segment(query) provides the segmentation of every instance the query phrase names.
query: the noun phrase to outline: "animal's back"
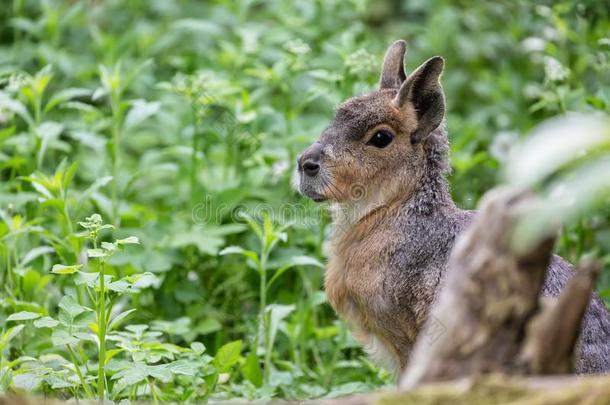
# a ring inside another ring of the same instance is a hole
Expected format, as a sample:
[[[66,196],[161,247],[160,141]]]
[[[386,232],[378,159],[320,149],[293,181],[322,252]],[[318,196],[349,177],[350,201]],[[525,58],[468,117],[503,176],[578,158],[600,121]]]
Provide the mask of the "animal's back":
[[[603,373],[610,372],[610,313],[598,295],[594,293],[583,320],[579,342],[579,357],[576,364],[576,372],[581,373]],[[548,268],[542,291],[543,296],[555,297],[559,296],[565,287],[568,280],[573,276],[574,270],[573,266],[559,256],[553,255]],[[448,239],[451,249],[459,233],[468,226],[477,212],[456,209],[445,219],[453,224],[447,229],[453,229],[457,233]],[[447,252],[439,252],[438,256],[446,259]],[[442,271],[446,270],[446,262]]]
[[[603,373],[610,372],[610,314],[598,295],[594,293],[586,313],[583,319],[579,343],[579,356],[576,366],[577,373]],[[555,297],[559,295],[574,272],[573,267],[561,257],[554,255],[549,266],[542,293],[547,296]]]

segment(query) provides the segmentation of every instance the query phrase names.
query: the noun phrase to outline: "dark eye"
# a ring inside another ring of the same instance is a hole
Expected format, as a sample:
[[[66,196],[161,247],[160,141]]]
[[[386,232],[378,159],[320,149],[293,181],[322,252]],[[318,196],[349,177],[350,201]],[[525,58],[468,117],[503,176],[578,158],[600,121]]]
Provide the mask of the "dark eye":
[[[381,130],[376,132],[367,143],[367,145],[371,145],[379,148],[383,148],[390,144],[394,137],[392,133],[386,130]]]

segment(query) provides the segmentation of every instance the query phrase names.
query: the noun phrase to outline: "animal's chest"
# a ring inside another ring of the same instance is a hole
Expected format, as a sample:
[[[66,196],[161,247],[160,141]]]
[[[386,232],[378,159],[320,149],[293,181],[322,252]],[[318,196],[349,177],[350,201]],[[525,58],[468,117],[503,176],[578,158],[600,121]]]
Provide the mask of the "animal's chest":
[[[388,264],[379,251],[372,251],[368,245],[354,244],[349,248],[343,249],[340,254],[332,254],[327,268],[325,280],[326,293],[332,306],[336,311],[348,324],[354,336],[365,348],[373,358],[390,369],[401,367],[400,350],[393,342],[389,329],[393,324],[392,319],[397,317],[397,306],[392,304],[392,298],[396,293],[388,282],[389,273]]]
[[[380,328],[379,321],[389,315],[392,292],[388,278],[389,271],[387,261],[383,257],[380,251],[373,249],[365,241],[354,243],[331,255],[326,274],[325,281],[326,292],[331,304],[340,315],[345,318],[351,328],[372,333]]]

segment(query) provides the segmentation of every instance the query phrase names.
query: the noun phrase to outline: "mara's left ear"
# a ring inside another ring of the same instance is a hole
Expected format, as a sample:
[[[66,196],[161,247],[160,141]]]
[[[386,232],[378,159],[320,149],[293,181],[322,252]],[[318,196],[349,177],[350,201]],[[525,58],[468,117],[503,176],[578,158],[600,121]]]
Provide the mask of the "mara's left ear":
[[[428,135],[440,125],[444,117],[445,111],[445,103],[443,90],[440,81],[440,76],[444,68],[444,58],[436,56],[425,62],[409,75],[400,88],[393,102],[399,109],[411,102],[417,113],[418,125],[416,130],[412,135],[412,143],[422,142]]]

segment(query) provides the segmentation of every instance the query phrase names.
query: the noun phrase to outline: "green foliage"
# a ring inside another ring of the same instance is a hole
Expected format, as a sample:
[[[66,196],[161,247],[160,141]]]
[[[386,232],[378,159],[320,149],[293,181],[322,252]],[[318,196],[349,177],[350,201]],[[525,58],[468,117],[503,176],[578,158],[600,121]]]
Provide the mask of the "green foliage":
[[[570,111],[607,114],[610,109],[610,10],[601,2],[503,0],[494,2],[433,1],[354,1],[261,2],[137,0],[125,1],[12,0],[0,9],[0,367],[0,392],[27,391],[59,397],[141,401],[201,402],[210,399],[314,398],[371,390],[392,382],[394,377],[372,365],[326,303],[322,285],[329,217],[325,209],[301,198],[290,185],[294,158],[325,128],[337,102],[375,87],[385,47],[399,37],[408,41],[407,66],[411,69],[435,53],[446,57],[447,69],[443,79],[448,105],[448,126],[452,148],[452,192],[459,206],[473,208],[484,191],[496,184],[513,144],[543,120]],[[558,251],[574,262],[586,254],[598,256],[610,266],[610,211],[603,207],[576,218],[562,233]],[[546,171],[525,172],[527,179],[541,189],[555,183],[556,166]],[[610,272],[605,271],[599,290],[610,300]],[[600,154],[607,152],[607,142],[597,140]]]

